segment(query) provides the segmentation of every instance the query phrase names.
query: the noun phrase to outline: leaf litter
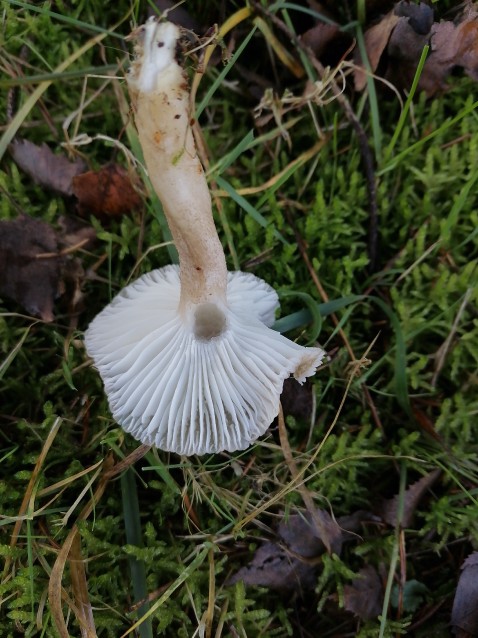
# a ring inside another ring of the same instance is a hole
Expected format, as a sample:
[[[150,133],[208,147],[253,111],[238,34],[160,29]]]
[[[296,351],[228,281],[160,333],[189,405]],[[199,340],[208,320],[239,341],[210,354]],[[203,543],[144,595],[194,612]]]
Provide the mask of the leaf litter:
[[[77,221],[72,217],[62,217],[58,221],[60,227],[58,232],[49,224],[22,213],[15,220],[0,221],[0,270],[3,276],[0,281],[0,294],[18,303],[29,313],[47,322],[54,321],[54,302],[69,289],[69,318],[79,311],[83,295],[81,289],[85,275],[80,258],[68,255],[74,251],[92,244],[96,236],[93,228]],[[142,202],[138,185],[134,183],[128,171],[118,164],[110,163],[96,171],[86,171],[86,163],[80,157],[71,162],[65,154],[57,154],[45,143],[39,146],[27,140],[16,138],[10,146],[10,151],[15,162],[35,183],[68,199],[71,208],[82,217],[94,216],[104,221],[111,217],[119,217],[141,208]]]
[[[319,535],[313,521],[311,513],[307,511],[289,515],[279,523],[276,533],[276,539],[264,542],[256,551],[250,562],[239,570],[228,579],[225,585],[232,585],[241,580],[247,585],[264,586],[276,590],[295,590],[300,591],[311,588],[315,585],[317,571],[321,561],[320,557],[326,549],[324,541]],[[341,533],[341,543],[356,539],[362,523],[375,519],[370,513],[360,510],[351,515],[337,518],[337,523]],[[322,519],[333,520],[328,512],[317,508],[316,512]]]
[[[74,197],[76,210],[83,217],[95,216],[103,220],[128,214],[141,208],[142,204],[138,182],[132,179],[129,172],[120,165],[112,162],[94,171],[87,171],[86,163],[80,157],[71,162],[65,154],[57,154],[45,143],[39,146],[25,139],[15,139],[10,146],[10,151],[16,164],[39,185],[64,197]]]
[[[470,638],[478,635],[478,551],[473,551],[465,560],[462,565],[461,572],[453,604],[451,619],[451,624],[453,628],[453,632],[457,638]]]
[[[81,299],[81,286],[84,276],[83,268],[79,259],[70,255],[71,250],[89,245],[95,239],[95,233],[91,227],[73,225],[64,219],[59,220],[65,232],[58,232],[49,224],[22,213],[14,220],[0,221],[0,271],[3,275],[0,279],[0,294],[18,303],[29,313],[49,323],[54,320],[54,305],[56,300],[64,294],[69,284],[73,289],[70,298],[70,309],[72,313],[77,308]]]

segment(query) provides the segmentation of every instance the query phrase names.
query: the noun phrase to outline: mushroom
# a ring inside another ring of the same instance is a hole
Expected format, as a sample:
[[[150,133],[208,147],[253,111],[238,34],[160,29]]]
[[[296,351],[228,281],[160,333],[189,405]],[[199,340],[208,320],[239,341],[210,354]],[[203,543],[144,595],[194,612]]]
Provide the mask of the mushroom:
[[[160,199],[179,254],[180,266],[171,265],[149,272],[123,289],[91,323],[85,334],[86,347],[102,377],[113,417],[127,431],[143,443],[183,455],[212,453],[245,449],[265,432],[277,414],[284,380],[292,374],[301,383],[317,369],[325,354],[320,348],[304,348],[271,329],[278,304],[277,293],[265,282],[250,273],[227,272],[225,257],[213,220],[210,194],[192,136],[188,86],[182,70],[175,58],[179,31],[175,25],[151,19],[135,33],[139,41],[128,79],[138,133],[150,179]]]

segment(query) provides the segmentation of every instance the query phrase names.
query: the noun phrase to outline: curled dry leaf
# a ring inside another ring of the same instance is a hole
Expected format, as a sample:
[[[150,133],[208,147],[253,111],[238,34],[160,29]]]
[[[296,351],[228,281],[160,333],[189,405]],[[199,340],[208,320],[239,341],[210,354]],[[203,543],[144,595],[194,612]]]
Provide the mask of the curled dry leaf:
[[[451,619],[454,634],[459,638],[469,638],[478,636],[478,552],[475,551],[466,558],[462,565],[462,572],[460,576],[453,604]]]
[[[414,513],[420,501],[428,490],[429,490],[441,474],[441,470],[436,469],[409,486],[405,493],[404,500],[403,513],[401,523],[402,527],[408,527],[411,525]],[[392,526],[396,525],[397,521],[399,502],[399,494],[383,502],[381,508],[380,513],[382,520]]]
[[[78,211],[80,215],[85,216],[93,215],[102,218],[114,217],[123,215],[140,208],[142,204],[141,198],[135,189],[127,170],[117,164],[109,164],[97,171],[90,171],[73,177],[72,191],[78,200]]]
[[[403,1],[396,4],[393,10],[365,32],[365,47],[372,71],[376,71],[380,62],[384,61],[384,77],[400,89],[408,90],[414,78],[420,57],[425,46],[430,44],[430,51],[420,77],[419,88],[431,96],[448,88],[447,78],[455,68],[461,68],[473,79],[478,80],[478,12],[473,3],[467,3],[463,12],[455,21],[445,20],[435,23],[433,9],[425,3],[414,4]],[[366,74],[359,67],[355,72],[355,85],[358,91],[366,87]],[[356,50],[355,56],[359,61],[359,55]]]
[[[53,309],[54,300],[62,293],[63,289],[60,278],[61,260],[57,257],[58,243],[56,234],[53,228],[44,222],[22,214],[16,220],[0,222],[0,271],[3,275],[0,279],[0,295],[5,296],[17,302],[28,312],[48,322],[54,320]]]
[[[70,313],[76,313],[81,296],[81,290],[84,274],[80,260],[67,254],[75,249],[84,248],[94,240],[95,235],[92,228],[75,224],[62,218],[60,224],[63,232],[58,233],[47,223],[24,214],[13,220],[0,222],[0,291],[0,295],[10,298],[20,304],[27,312],[48,322],[54,319],[53,309],[55,300],[64,293],[66,280],[69,294]]]
[[[351,612],[363,620],[368,620],[376,617],[382,612],[383,589],[382,580],[374,567],[369,565],[361,569],[357,578],[354,579],[350,585],[345,585],[343,593],[345,609]]]
[[[390,36],[400,19],[392,10],[379,22],[367,30],[364,35],[365,46],[369,63],[372,73],[376,71],[382,55],[389,41]],[[360,91],[365,88],[367,81],[367,77],[358,48],[355,48],[355,54],[357,65],[354,72],[355,89]]]
[[[21,139],[15,139],[10,146],[10,151],[16,164],[37,183],[45,188],[53,190],[64,196],[72,196],[72,183],[73,177],[85,171],[86,165],[82,159],[78,159],[71,163],[65,155],[57,155],[45,144],[39,146],[27,140]]]
[[[230,586],[240,580],[249,585],[257,585],[279,590],[296,590],[300,591],[313,587],[316,579],[316,573],[319,562],[318,558],[325,550],[325,546],[322,540],[317,536],[310,512],[290,515],[281,522],[277,530],[277,540],[265,542],[258,548],[249,564],[241,568],[225,583]],[[356,533],[360,528],[362,521],[370,519],[370,513],[359,511],[352,515],[339,518],[337,522],[342,531],[342,541],[350,540],[356,537]],[[332,520],[329,513],[324,510],[317,510],[321,517]]]

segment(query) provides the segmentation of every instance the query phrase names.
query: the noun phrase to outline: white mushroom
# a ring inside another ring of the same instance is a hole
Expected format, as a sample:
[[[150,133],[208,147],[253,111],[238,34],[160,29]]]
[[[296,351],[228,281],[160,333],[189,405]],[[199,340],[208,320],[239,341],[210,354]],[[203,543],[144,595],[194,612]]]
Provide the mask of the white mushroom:
[[[277,294],[270,286],[253,275],[240,272],[227,273],[224,253],[213,222],[210,196],[203,170],[196,153],[190,126],[189,95],[183,72],[174,59],[179,30],[172,23],[149,20],[142,29],[137,54],[128,81],[134,105],[137,128],[150,178],[161,200],[180,258],[180,266],[168,266],[148,273],[122,290],[92,322],[85,335],[86,348],[102,376],[113,416],[123,428],[144,443],[184,455],[201,454],[244,449],[265,432],[277,414],[284,380],[292,374],[301,382],[314,373],[325,353],[319,348],[303,348],[271,329],[278,304]]]

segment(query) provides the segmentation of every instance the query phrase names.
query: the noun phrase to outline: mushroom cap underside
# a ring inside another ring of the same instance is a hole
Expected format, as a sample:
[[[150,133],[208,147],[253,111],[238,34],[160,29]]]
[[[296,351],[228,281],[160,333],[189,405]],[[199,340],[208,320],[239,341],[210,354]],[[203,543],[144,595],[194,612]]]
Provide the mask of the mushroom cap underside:
[[[265,432],[277,414],[284,380],[292,374],[301,382],[315,372],[325,353],[319,348],[303,348],[268,327],[273,323],[278,301],[275,290],[251,273],[228,273],[227,305],[219,309],[225,316],[224,328],[216,337],[205,339],[198,338],[194,326],[197,305],[179,313],[180,283],[178,266],[167,266],[144,275],[121,291],[105,309],[93,320],[85,334],[86,347],[101,375],[113,416],[122,427],[143,443],[184,455],[212,453],[245,449]]]

